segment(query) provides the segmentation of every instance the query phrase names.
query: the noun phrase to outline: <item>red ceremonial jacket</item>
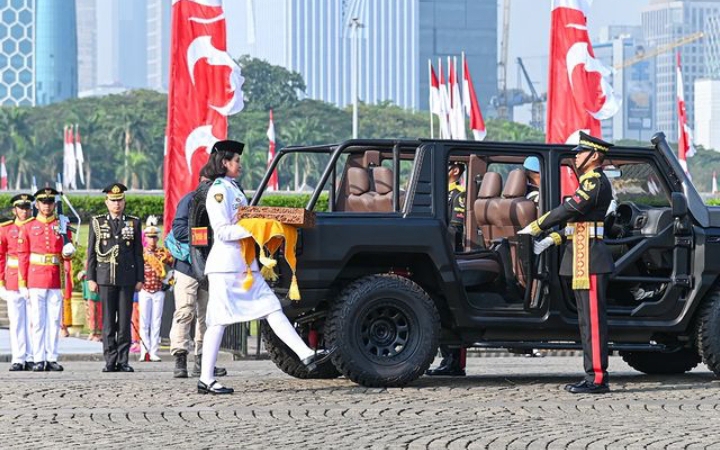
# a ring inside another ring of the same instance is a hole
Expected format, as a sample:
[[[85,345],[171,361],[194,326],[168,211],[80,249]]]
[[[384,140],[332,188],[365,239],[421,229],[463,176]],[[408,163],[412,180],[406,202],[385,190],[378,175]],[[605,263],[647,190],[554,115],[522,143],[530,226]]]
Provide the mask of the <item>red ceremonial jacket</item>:
[[[55,215],[48,218],[39,215],[24,225],[22,232],[25,238],[22,243],[19,255],[20,265],[20,286],[25,280],[28,288],[55,289],[61,289],[61,267],[64,259],[61,254],[63,243],[63,237],[58,233],[59,221]],[[71,233],[68,229],[68,237],[72,238]]]
[[[0,225],[0,284],[10,291],[17,291],[19,287],[19,281],[18,277],[19,269],[19,261],[18,257],[19,251],[24,239],[22,235],[23,225],[29,222],[32,218],[21,221],[16,218],[14,221],[9,221]]]

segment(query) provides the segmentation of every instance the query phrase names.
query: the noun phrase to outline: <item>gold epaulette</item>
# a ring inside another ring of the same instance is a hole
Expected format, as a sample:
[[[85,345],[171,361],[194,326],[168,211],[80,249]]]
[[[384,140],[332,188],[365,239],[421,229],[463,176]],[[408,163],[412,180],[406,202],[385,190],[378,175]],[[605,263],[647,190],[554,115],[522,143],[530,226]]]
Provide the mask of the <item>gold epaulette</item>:
[[[140,220],[139,217],[128,215],[126,215],[127,218],[133,220],[138,220],[138,221]]]
[[[98,220],[106,216],[106,214],[101,214],[99,215],[93,216],[92,219],[97,220]]]
[[[596,172],[593,170],[582,175],[579,179],[579,183],[581,183],[585,180],[592,178],[598,178],[600,177],[600,173]]]
[[[14,223],[14,220],[9,220],[1,222],[0,223],[0,227],[3,227],[8,226],[13,223]]]

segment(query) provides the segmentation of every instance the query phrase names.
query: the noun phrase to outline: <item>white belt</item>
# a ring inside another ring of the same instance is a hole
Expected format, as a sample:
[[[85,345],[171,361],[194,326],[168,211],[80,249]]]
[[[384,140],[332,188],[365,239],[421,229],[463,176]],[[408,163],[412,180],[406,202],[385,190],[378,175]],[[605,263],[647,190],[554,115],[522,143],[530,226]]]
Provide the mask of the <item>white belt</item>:
[[[17,257],[8,256],[7,258],[7,262],[6,263],[8,268],[18,268],[19,266],[19,262]]]
[[[604,235],[604,226],[588,226],[588,233],[590,238],[603,239]],[[565,235],[568,239],[572,239],[572,237],[575,233],[575,226],[568,225],[565,229]]]
[[[40,265],[59,265],[61,260],[59,254],[44,254],[30,253],[30,263]]]

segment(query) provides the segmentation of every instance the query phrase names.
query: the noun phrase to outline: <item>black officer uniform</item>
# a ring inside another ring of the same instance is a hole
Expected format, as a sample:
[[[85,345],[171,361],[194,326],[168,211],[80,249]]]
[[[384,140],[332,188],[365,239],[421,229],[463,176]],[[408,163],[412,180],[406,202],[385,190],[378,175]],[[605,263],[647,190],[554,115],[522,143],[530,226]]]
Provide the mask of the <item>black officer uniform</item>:
[[[89,231],[87,280],[96,282],[99,286],[99,292],[103,307],[103,349],[106,365],[103,372],[122,371],[130,372],[134,370],[128,365],[128,356],[131,339],[131,322],[133,298],[136,284],[144,281],[144,267],[140,220],[136,217],[130,216],[124,214],[114,220],[109,214],[93,216]],[[127,188],[118,182],[103,189],[109,200],[123,199]]]
[[[577,305],[579,326],[583,346],[585,377],[580,383],[567,385],[565,389],[574,393],[599,393],[609,391],[607,373],[608,359],[606,301],[607,274],[614,270],[614,263],[610,252],[603,241],[604,233],[603,221],[612,199],[612,186],[600,167],[583,174],[579,179],[579,186],[575,193],[561,205],[545,214],[536,221],[530,224],[531,234],[536,235],[561,223],[568,223],[563,231],[549,233],[557,245],[570,240],[566,246],[560,269],[560,275],[572,277],[572,283]],[[606,154],[612,145],[581,132],[580,143],[574,150],[581,152],[601,152]]]
[[[448,207],[449,227],[454,230],[454,247],[455,251],[463,251],[464,231],[464,227],[466,211],[466,190],[458,180],[449,182],[448,189]],[[452,348],[444,344],[439,347],[442,359],[438,368],[426,370],[426,375],[431,376],[463,376],[466,374],[465,369],[465,363],[466,349],[462,348]],[[457,165],[451,164],[450,171]]]

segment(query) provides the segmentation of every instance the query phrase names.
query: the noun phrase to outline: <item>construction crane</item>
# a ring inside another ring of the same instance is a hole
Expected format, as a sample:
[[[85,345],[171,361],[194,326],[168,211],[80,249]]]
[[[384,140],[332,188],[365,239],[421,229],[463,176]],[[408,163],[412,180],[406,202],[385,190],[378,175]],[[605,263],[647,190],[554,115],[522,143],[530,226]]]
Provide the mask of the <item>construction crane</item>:
[[[616,70],[621,70],[633,65],[641,61],[652,58],[670,51],[674,49],[695,41],[704,37],[706,33],[698,32],[680,38],[667,44],[646,51],[640,52],[636,55],[621,62],[613,66]]]
[[[509,32],[510,18],[511,0],[503,0],[503,19],[501,40],[500,57],[498,64],[498,75],[499,95],[495,97],[491,100],[492,105],[496,108],[498,118],[506,120],[512,120],[512,107],[510,103],[509,93],[507,87],[507,67],[509,47]]]
[[[536,90],[523,63],[522,58],[518,57],[516,60],[519,68],[530,90],[531,116],[530,126],[539,130],[544,130],[545,126],[545,107],[544,102],[547,98],[547,94],[539,95]]]

